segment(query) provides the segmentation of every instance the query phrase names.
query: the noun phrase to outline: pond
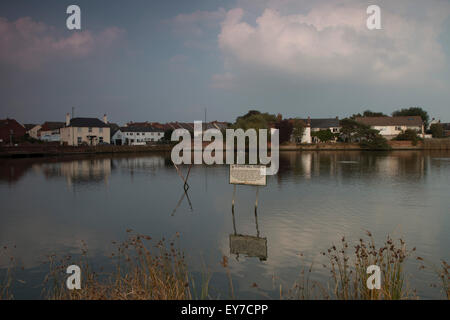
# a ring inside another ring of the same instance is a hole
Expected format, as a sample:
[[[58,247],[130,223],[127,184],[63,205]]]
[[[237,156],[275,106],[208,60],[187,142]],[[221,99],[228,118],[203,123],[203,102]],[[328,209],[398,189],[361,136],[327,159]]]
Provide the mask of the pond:
[[[312,279],[323,282],[329,280],[329,271],[321,266],[325,261],[321,253],[344,236],[353,245],[369,230],[380,245],[387,235],[404,240],[409,248],[417,247],[417,254],[431,264],[439,265],[441,260],[450,261],[450,152],[397,151],[393,152],[322,151],[318,152],[280,152],[280,169],[277,175],[268,177],[266,187],[258,187],[258,209],[255,217],[256,186],[237,186],[234,215],[231,209],[233,186],[229,184],[229,166],[194,166],[190,172],[188,192],[184,193],[182,181],[172,165],[168,154],[134,154],[25,159],[0,159],[0,245],[10,248],[20,267],[15,276],[19,281],[14,282],[14,297],[20,299],[41,297],[42,283],[48,267],[42,264],[50,253],[75,255],[80,252],[81,241],[85,241],[89,249],[89,257],[95,266],[108,266],[114,248],[111,242],[125,240],[128,228],[156,239],[170,239],[179,234],[178,246],[185,252],[188,265],[193,274],[199,275],[208,270],[212,273],[210,286],[214,297],[229,298],[227,273],[220,263],[224,256],[228,257],[229,269],[237,298],[279,298],[280,283],[286,289],[297,279],[302,268],[315,263]],[[443,298],[442,292],[430,285],[439,282],[432,269],[419,270],[420,263],[412,257],[407,264],[407,270],[411,277],[408,281],[422,299]],[[3,258],[1,267],[5,268],[7,263]]]

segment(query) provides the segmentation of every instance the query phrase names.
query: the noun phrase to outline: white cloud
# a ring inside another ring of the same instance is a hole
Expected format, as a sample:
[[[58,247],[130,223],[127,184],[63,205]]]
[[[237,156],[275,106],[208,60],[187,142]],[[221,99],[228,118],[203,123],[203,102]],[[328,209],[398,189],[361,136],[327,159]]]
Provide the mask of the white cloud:
[[[347,2],[343,3],[325,4],[313,7],[310,11],[300,14],[281,14],[278,10],[266,8],[253,25],[244,20],[245,9],[239,8],[228,11],[218,38],[220,48],[224,55],[229,78],[243,67],[310,79],[345,80],[350,79],[372,83],[395,83],[400,85],[423,81],[429,75],[445,66],[447,62],[438,39],[443,23],[450,15],[450,7],[446,5],[430,5],[420,18],[399,14],[397,9],[391,10],[387,4],[382,6],[382,30],[369,31],[366,27],[366,6]]]

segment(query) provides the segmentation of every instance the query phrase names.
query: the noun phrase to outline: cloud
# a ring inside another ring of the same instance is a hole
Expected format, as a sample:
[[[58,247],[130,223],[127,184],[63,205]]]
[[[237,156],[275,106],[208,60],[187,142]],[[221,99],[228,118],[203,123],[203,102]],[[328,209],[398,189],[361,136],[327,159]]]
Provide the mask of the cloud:
[[[422,17],[418,18],[411,15],[403,15],[390,8],[388,4],[382,6],[382,30],[368,30],[366,26],[366,6],[348,1],[344,3],[321,4],[304,13],[294,14],[282,14],[278,10],[267,8],[257,17],[254,25],[244,20],[245,10],[239,7],[228,11],[221,27],[221,31],[218,37],[219,46],[225,57],[226,72],[238,73],[242,68],[267,71],[294,77],[313,79],[365,81],[372,83],[385,83],[408,84],[422,81],[428,76],[442,69],[448,62],[439,41],[445,19],[450,16],[450,6],[440,5],[436,2],[430,3]]]
[[[212,76],[212,80],[211,85],[212,88],[221,89],[229,89],[233,88],[233,87],[235,76],[229,72],[227,72],[223,74],[216,74]]]
[[[176,36],[181,37],[185,47],[190,48],[206,50],[216,50],[217,48],[215,43],[211,43],[215,40],[214,36],[220,31],[220,22],[226,17],[226,10],[222,8],[219,8],[214,11],[196,11],[192,13],[187,13],[179,14],[168,21],[172,29],[172,31]]]
[[[114,27],[107,28],[97,34],[89,31],[74,31],[67,35],[61,35],[52,27],[41,22],[37,22],[29,17],[24,17],[11,22],[4,18],[0,18],[0,63],[17,66],[23,69],[36,69],[49,62],[56,60],[78,59],[86,57],[97,51],[108,48],[122,36],[124,31],[118,28]]]
[[[173,31],[178,34],[185,35],[200,37],[205,35],[207,30],[218,26],[220,21],[221,21],[225,18],[226,12],[223,8],[219,8],[218,10],[214,11],[196,11],[192,13],[186,14],[180,14],[173,18],[171,22],[172,22]]]

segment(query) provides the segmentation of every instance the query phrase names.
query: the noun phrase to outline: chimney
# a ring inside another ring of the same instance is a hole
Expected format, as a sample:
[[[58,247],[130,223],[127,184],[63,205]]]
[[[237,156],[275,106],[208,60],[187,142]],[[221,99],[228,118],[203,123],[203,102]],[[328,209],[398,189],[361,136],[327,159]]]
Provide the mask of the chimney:
[[[66,126],[69,126],[70,124],[70,113],[66,113]]]
[[[103,117],[103,121],[106,125],[108,123],[107,119],[107,115],[105,113]]]
[[[309,115],[307,121],[307,126],[310,127],[311,125],[311,119]]]

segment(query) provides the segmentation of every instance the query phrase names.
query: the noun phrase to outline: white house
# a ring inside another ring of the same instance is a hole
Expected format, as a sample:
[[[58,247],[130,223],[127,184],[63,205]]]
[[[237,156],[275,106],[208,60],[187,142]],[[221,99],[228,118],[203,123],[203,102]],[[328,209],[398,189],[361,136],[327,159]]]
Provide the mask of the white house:
[[[149,126],[141,127],[122,127],[113,135],[112,139],[114,144],[131,145],[145,145],[153,142],[157,142],[161,140],[164,136],[164,131],[161,129],[157,129]]]
[[[96,118],[74,118],[70,119],[70,114],[66,114],[66,126],[60,129],[61,144],[72,146],[89,145],[94,146],[100,144],[110,144],[110,128],[107,123],[106,115],[105,114],[102,121]]]
[[[424,137],[424,125],[421,116],[400,116],[398,117],[357,117],[355,120],[360,123],[367,125],[374,129],[378,130],[382,136],[389,140],[393,139],[395,137],[399,134],[409,129],[417,131],[419,136]]]

